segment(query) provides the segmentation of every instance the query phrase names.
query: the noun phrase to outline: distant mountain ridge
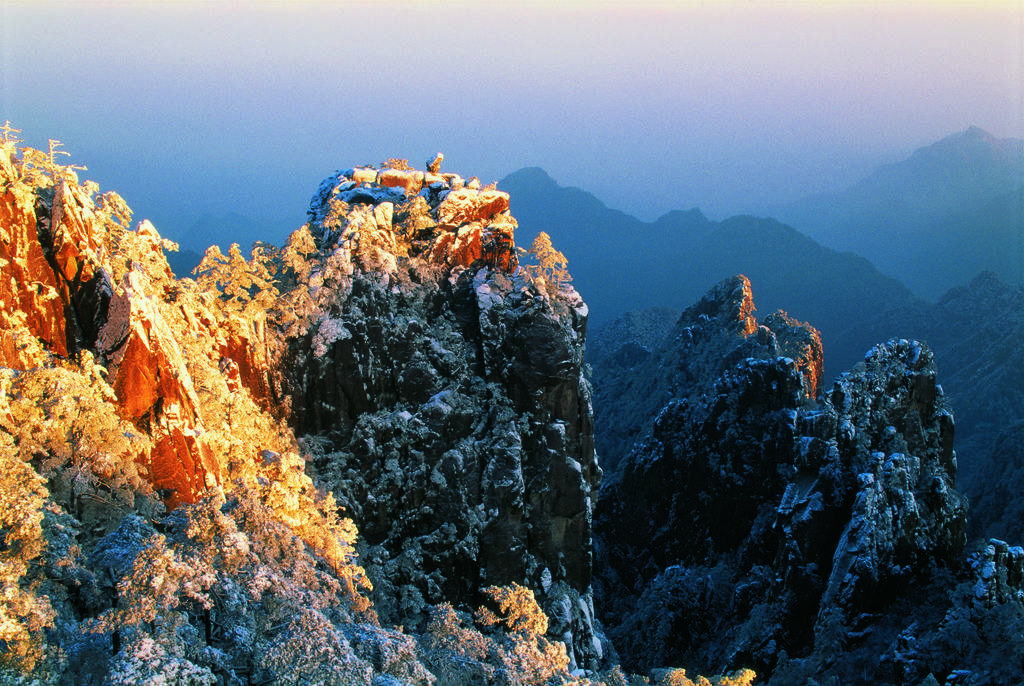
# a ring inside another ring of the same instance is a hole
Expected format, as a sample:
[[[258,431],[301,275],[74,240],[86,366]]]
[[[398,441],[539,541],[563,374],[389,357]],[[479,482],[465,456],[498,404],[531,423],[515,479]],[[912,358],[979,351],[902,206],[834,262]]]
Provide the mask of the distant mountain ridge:
[[[865,256],[884,273],[899,279],[919,295],[934,300],[951,288],[965,284],[982,271],[990,270],[1014,286],[1024,281],[1024,141],[1013,138],[1000,139],[974,126],[915,151],[906,160],[883,166],[847,190],[813,196],[774,211],[775,215],[823,244],[841,250],[851,250]]]
[[[523,243],[540,230],[556,227],[555,244],[567,256],[576,287],[587,301],[594,325],[606,323],[627,311],[658,307],[677,307],[696,300],[712,285],[736,273],[746,274],[757,289],[762,313],[784,308],[797,319],[813,322],[822,333],[826,351],[826,377],[856,362],[875,341],[858,337],[840,339],[836,334],[849,328],[849,322],[869,319],[883,306],[913,302],[913,294],[897,280],[882,275],[863,257],[826,248],[796,230],[772,219],[740,215],[717,223],[708,219],[697,209],[669,212],[650,224],[608,207],[587,191],[558,185],[544,170],[535,167],[518,170],[498,183],[500,188],[511,193]]]

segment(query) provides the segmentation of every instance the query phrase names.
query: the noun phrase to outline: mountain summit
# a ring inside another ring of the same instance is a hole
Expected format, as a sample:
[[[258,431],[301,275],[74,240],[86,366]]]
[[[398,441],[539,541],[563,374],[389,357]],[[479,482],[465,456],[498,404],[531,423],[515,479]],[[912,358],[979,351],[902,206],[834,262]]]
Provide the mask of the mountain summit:
[[[965,285],[979,273],[988,269],[1013,285],[1024,283],[1024,140],[999,139],[975,126],[915,151],[908,159],[881,167],[848,190],[811,197],[778,211],[779,217],[824,244],[863,255],[885,273],[902,281],[919,295],[934,300],[954,286]]]

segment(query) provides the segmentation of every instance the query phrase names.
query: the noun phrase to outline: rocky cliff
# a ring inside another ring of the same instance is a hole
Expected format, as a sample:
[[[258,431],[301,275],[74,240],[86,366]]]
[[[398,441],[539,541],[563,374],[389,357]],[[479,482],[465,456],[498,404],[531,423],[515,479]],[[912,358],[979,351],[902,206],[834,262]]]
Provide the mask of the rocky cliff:
[[[344,170],[323,181],[311,202],[309,221],[281,248],[258,243],[248,258],[237,248],[208,250],[191,279],[174,279],[163,252],[177,248],[145,221],[132,231],[129,206],[54,162],[53,154],[18,148],[4,128],[0,312],[0,440],[29,466],[24,482],[2,484],[13,533],[0,555],[11,562],[15,620],[0,667],[36,668],[40,678],[77,683],[76,669],[120,684],[159,670],[198,683],[278,678],[297,637],[320,635],[332,649],[307,659],[307,675],[345,673],[353,684],[380,676],[430,684],[451,651],[481,650],[463,666],[506,684],[512,678],[502,665],[536,652],[532,671],[598,668],[604,652],[591,597],[591,521],[600,475],[594,452],[589,386],[581,368],[588,309],[571,287],[545,281],[543,266],[517,270],[519,257],[508,195],[454,174],[398,168]],[[522,588],[539,601],[550,618],[525,634],[466,643],[456,614],[485,604],[504,588]],[[74,648],[53,654],[41,631]],[[379,627],[381,623],[416,633],[424,642]],[[37,572],[27,563],[45,551],[51,551]],[[182,644],[173,631],[196,634]]]
[[[573,665],[598,667],[602,653],[591,596],[591,521],[600,475],[594,451],[589,385],[581,370],[588,308],[570,287],[549,287],[518,269],[508,195],[451,174],[398,170],[350,169],[325,179],[311,204],[309,229],[316,246],[296,275],[297,299],[314,298],[304,315],[308,323],[286,338],[279,366],[283,393],[290,397],[291,422],[308,451],[321,483],[327,484],[358,525],[364,542],[362,560],[376,588],[373,598],[382,620],[419,630],[426,624],[428,607],[443,602],[474,606],[482,587],[516,582],[537,590],[551,621],[549,633],[568,644]]]
[[[1009,536],[1006,530],[987,530],[984,525],[999,515],[985,513],[992,501],[990,492],[1001,485],[990,477],[993,472],[1001,472],[1003,460],[992,452],[1006,428],[1024,419],[1024,386],[1020,383],[1024,370],[1024,346],[1019,345],[1024,333],[1024,289],[1004,282],[988,271],[975,277],[968,285],[950,290],[935,303],[893,307],[852,326],[859,334],[882,340],[887,336],[913,337],[926,342],[933,351],[941,373],[942,384],[957,419],[957,452],[959,459],[959,478],[965,493],[971,501],[975,520],[972,530],[984,538]]]
[[[606,475],[595,522],[598,611],[625,666],[680,664],[722,669],[749,666],[772,683],[787,684],[830,678],[839,683],[918,683],[930,674],[941,680],[955,672],[971,683],[996,683],[1019,667],[1006,647],[989,646],[990,637],[1014,631],[1021,615],[1016,549],[994,540],[987,551],[965,559],[966,502],[955,486],[954,422],[928,347],[914,341],[894,340],[871,349],[862,363],[827,387],[820,382],[821,349],[813,329],[776,314],[756,323],[749,281],[739,276],[718,285],[684,314],[660,350],[639,358],[612,354],[594,376],[601,385],[595,399],[597,421],[619,415],[618,403],[631,405],[629,422],[642,427],[607,443],[610,448],[637,442]],[[966,623],[989,638],[964,638],[954,649],[950,643]]]
[[[824,357],[820,336],[816,329],[792,319],[784,312],[773,313],[759,325],[753,315],[755,308],[750,281],[742,276],[721,282],[679,317],[672,330],[655,345],[645,346],[632,340],[624,341],[616,352],[610,342],[604,345],[609,351],[594,363],[595,376],[600,381],[595,392],[595,420],[599,425],[599,454],[606,469],[613,470],[630,451],[635,443],[649,433],[659,411],[668,401],[711,394],[720,374],[747,357],[782,356],[793,360],[800,374],[800,384],[806,398],[814,398],[822,381]]]

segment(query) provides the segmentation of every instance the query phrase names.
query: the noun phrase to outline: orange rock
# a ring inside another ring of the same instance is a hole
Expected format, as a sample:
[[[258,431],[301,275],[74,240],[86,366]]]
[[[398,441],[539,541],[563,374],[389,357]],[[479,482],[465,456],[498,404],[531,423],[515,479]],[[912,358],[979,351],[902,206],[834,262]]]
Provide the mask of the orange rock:
[[[515,219],[500,215],[487,223],[476,221],[462,225],[453,230],[442,228],[435,237],[427,255],[429,259],[451,265],[460,265],[469,266],[482,259],[488,266],[510,273],[515,270],[518,260],[515,250],[514,239]]]
[[[269,346],[266,336],[266,319],[264,314],[249,321],[234,316],[222,329],[225,333],[219,351],[223,359],[231,362],[228,372],[228,384],[233,391],[243,387],[248,390],[254,401],[265,409],[271,409],[271,394],[267,360],[269,355]],[[232,389],[232,384],[236,384],[236,388]]]
[[[380,172],[377,176],[377,183],[382,186],[391,187],[400,187],[404,189],[407,196],[414,196],[422,190],[424,182],[424,175],[423,171],[407,170],[388,169]]]
[[[156,440],[149,458],[149,471],[151,483],[155,491],[162,494],[169,510],[182,503],[194,503],[207,489],[221,484],[219,467],[211,447],[193,432],[183,430],[179,427],[172,427]]]
[[[0,168],[0,183],[6,190],[0,198],[0,262],[3,266],[0,276],[0,303],[10,314],[19,309],[25,316],[25,327],[59,357],[68,355],[65,309],[67,303],[66,288],[57,279],[52,268],[45,257],[37,235],[34,192],[15,181],[9,164]],[[16,360],[8,357],[9,353],[4,353],[5,366],[24,367]]]
[[[65,283],[78,283],[87,281],[92,277],[94,269],[100,262],[98,255],[100,243],[95,234],[96,219],[92,210],[92,204],[77,185],[72,185],[66,180],[62,180],[55,188],[50,221],[50,231],[52,236],[54,261]]]
[[[455,233],[452,241],[447,250],[446,261],[450,264],[470,265],[477,260],[482,259],[483,253],[483,226],[479,223],[476,222],[459,227]]]
[[[507,273],[513,273],[518,265],[518,257],[515,246],[514,233],[517,223],[511,216],[499,215],[486,226],[482,238],[482,257],[488,265]]]
[[[754,302],[751,284],[748,277],[744,275],[737,276],[741,286],[741,298],[738,304],[737,313],[738,321],[742,323],[744,336],[748,336],[754,333],[757,329],[757,323],[753,313],[756,309]]]
[[[496,190],[477,191],[469,188],[450,191],[435,211],[438,222],[443,225],[456,226],[475,221],[485,220],[509,209],[509,194]]]
[[[158,400],[165,405],[173,402],[186,410],[183,419],[193,427],[199,403],[179,345],[173,332],[147,297],[142,278],[135,272],[130,272],[111,300],[107,321],[100,331],[99,344],[107,358],[111,383],[121,404],[123,415],[135,421],[148,413],[153,413]]]

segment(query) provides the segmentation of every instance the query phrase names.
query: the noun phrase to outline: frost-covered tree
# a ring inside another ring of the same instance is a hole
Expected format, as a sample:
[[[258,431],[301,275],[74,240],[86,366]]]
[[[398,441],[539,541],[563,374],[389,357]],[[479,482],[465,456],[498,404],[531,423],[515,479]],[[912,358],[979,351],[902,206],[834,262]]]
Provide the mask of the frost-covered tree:
[[[532,590],[515,583],[508,586],[484,588],[483,593],[497,605],[497,611],[487,607],[478,608],[474,620],[487,634],[471,626],[465,626],[462,618],[448,603],[433,608],[425,642],[431,664],[442,685],[478,683],[484,681],[510,686],[543,685],[556,676],[567,680],[569,660],[564,645],[547,639],[542,634],[547,631],[548,619],[537,603]]]
[[[542,230],[534,240],[526,254],[536,264],[528,265],[523,265],[523,269],[531,276],[535,278],[542,278],[556,290],[572,281],[568,269],[568,261],[563,253],[554,248],[550,236]]]
[[[9,377],[10,419],[6,423],[0,416],[0,430],[6,430],[14,438],[20,458],[35,465],[40,475],[46,478],[55,499],[68,504],[70,512],[78,519],[88,518],[90,525],[115,526],[121,517],[139,507],[138,498],[149,499],[148,508],[153,509],[152,491],[136,460],[152,445],[149,438],[117,414],[113,391],[103,378],[104,370],[95,363],[90,352],[82,351],[79,364],[37,368]]]
[[[42,524],[44,503],[48,494],[43,480],[21,457],[11,436],[0,430],[0,649],[0,666],[30,672],[42,655],[43,630],[53,622],[54,612],[47,598],[37,592],[38,581],[29,577],[29,566],[37,563],[45,546]]]

